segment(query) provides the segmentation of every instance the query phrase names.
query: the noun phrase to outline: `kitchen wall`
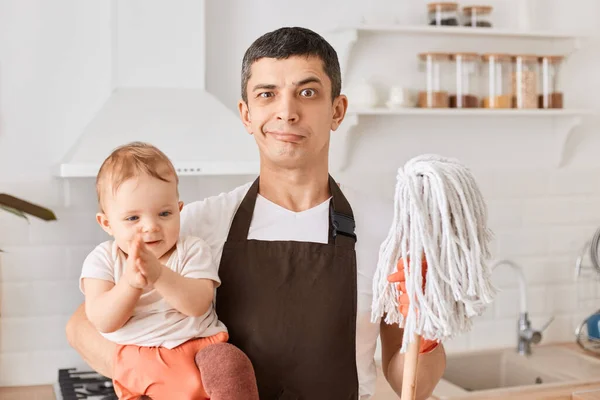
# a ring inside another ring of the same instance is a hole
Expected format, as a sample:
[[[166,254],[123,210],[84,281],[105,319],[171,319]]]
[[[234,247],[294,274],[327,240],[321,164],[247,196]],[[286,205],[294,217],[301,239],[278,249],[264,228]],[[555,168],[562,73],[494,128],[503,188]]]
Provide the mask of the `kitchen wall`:
[[[84,365],[64,338],[64,324],[82,300],[76,282],[84,256],[105,237],[94,221],[96,206],[93,179],[55,179],[53,169],[75,142],[79,133],[110,92],[110,2],[63,0],[52,2],[14,0],[0,3],[0,190],[55,208],[59,222],[24,221],[1,212],[0,217],[0,248],[6,251],[0,257],[0,386],[53,382],[58,368]],[[594,293],[583,299],[584,284],[573,280],[573,267],[578,250],[600,224],[600,181],[599,140],[596,134],[597,118],[588,116],[574,131],[566,149],[565,167],[555,167],[557,127],[562,120],[545,118],[521,119],[385,117],[362,118],[352,134],[349,168],[336,174],[339,181],[391,198],[395,180],[395,169],[410,157],[422,152],[437,152],[461,158],[473,168],[488,201],[492,228],[495,232],[494,258],[510,258],[523,265],[528,284],[529,310],[536,327],[552,315],[556,318],[545,333],[544,342],[573,340],[573,328],[593,305]],[[296,4],[271,0],[209,0],[207,88],[234,111],[239,94],[239,67],[244,49],[260,34],[283,25],[302,25],[326,34],[332,27],[354,24],[363,18],[376,22],[389,22],[390,17],[406,23],[421,23],[425,1],[306,1]],[[350,58],[345,88],[363,75],[376,85],[383,99],[390,84],[418,87],[414,61],[416,52],[459,43],[386,36],[368,37],[356,45]],[[502,291],[494,305],[477,322],[472,332],[447,343],[450,351],[514,345],[518,307],[517,286],[511,270],[499,270],[493,275]],[[599,42],[595,37],[569,59],[564,72],[568,107],[600,109],[600,101],[592,89],[600,80],[593,72],[600,64]],[[556,0],[536,3],[535,28],[595,30],[600,11],[596,0],[578,0],[567,5]],[[181,182],[182,199],[187,202],[226,190],[250,179],[246,177],[185,178]],[[508,24],[517,18],[513,1],[496,0],[499,20]],[[459,45],[485,50],[487,46],[509,46],[508,42],[463,42]],[[535,44],[509,42],[526,49]],[[387,229],[389,222],[381,221],[382,229]]]

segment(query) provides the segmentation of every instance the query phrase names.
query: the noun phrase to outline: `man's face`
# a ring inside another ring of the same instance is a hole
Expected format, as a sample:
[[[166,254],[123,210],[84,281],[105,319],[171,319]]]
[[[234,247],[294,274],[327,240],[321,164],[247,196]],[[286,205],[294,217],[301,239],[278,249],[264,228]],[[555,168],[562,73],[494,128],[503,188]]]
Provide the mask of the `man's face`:
[[[251,65],[251,75],[247,87],[248,104],[241,101],[239,107],[241,117],[248,132],[253,135],[259,147],[262,163],[285,168],[302,168],[303,166],[328,161],[330,130],[336,130],[343,119],[347,105],[346,96],[340,96],[331,102],[331,82],[323,68],[323,62],[317,57],[294,56],[286,59],[261,58]]]

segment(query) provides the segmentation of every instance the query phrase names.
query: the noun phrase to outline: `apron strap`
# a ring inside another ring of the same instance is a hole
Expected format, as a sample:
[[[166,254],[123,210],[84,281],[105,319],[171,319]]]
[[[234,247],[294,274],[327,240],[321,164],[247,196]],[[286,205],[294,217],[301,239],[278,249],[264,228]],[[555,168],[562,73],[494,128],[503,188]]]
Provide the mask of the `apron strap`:
[[[232,224],[229,230],[227,241],[230,242],[237,242],[246,241],[248,237],[248,234],[255,206],[259,185],[259,176],[251,186],[241,203],[233,219]]]
[[[330,205],[329,244],[354,249],[354,245],[356,241],[355,228],[355,223],[352,210],[350,205],[337,184],[333,178],[329,175],[329,186],[332,197]],[[241,203],[233,219],[228,235],[227,241],[232,242],[246,241],[248,236],[249,229],[252,219],[259,187],[259,181],[260,177],[258,177],[251,186]]]
[[[329,185],[332,196],[330,204],[329,244],[335,244],[336,246],[349,248],[354,250],[357,239],[355,232],[355,221],[351,207],[338,185],[333,178],[329,175]]]

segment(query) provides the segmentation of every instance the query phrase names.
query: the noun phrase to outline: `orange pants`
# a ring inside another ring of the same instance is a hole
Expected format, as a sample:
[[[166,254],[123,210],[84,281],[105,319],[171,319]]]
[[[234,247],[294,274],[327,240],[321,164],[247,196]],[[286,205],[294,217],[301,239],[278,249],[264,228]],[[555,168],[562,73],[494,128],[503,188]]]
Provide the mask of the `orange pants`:
[[[142,395],[148,396],[154,400],[173,399],[190,400],[204,400],[209,398],[204,389],[199,371],[195,363],[195,355],[202,349],[212,344],[227,342],[229,335],[225,332],[221,332],[213,336],[190,340],[172,349],[160,347],[143,347],[132,345],[118,345],[114,360],[113,382],[115,391],[120,400],[137,400]]]

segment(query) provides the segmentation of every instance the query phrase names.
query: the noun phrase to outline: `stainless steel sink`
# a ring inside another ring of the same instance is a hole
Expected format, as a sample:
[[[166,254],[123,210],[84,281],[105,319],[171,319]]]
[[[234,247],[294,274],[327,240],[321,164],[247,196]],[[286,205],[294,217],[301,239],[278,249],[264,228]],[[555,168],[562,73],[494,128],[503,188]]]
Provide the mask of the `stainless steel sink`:
[[[536,348],[530,356],[518,355],[514,349],[484,351],[455,354],[448,354],[447,359],[447,366],[443,379],[434,392],[435,396],[441,399],[463,398],[471,393],[475,397],[480,396],[486,391],[493,391],[514,389],[545,388],[551,386],[587,381],[600,380],[600,360],[582,354],[560,346],[541,346]]]

